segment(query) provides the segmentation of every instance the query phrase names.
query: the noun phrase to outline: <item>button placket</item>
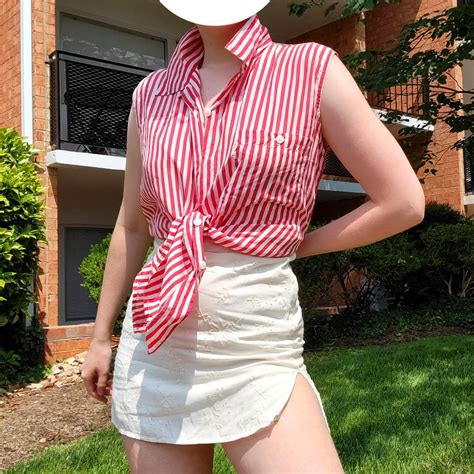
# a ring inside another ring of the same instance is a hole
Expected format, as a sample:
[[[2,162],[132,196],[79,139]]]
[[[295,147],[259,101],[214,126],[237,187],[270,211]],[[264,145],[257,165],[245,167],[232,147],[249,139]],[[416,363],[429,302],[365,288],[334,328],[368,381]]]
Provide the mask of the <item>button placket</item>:
[[[198,216],[194,218],[192,222],[195,227],[203,225],[204,221],[202,220],[200,216]],[[201,270],[204,270],[206,267],[207,266],[205,261],[204,260],[200,260],[202,261],[199,261],[198,265]]]

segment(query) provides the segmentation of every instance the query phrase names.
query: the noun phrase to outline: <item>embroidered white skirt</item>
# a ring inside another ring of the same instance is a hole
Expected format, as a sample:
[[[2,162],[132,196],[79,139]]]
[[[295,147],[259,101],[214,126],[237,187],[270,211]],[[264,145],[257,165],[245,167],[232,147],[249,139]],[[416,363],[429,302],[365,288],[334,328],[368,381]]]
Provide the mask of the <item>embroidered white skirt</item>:
[[[121,434],[147,441],[180,444],[194,444],[226,442],[247,436],[277,421],[291,394],[298,372],[304,376],[314,391],[329,429],[320,394],[308,373],[303,358],[303,320],[298,297],[298,281],[289,263],[296,255],[275,258],[250,256],[218,246],[205,238],[204,243],[207,266],[199,286],[195,309],[174,331],[155,353],[147,354],[144,333],[134,334],[131,322],[131,297],[128,304],[114,366],[112,392],[112,422]],[[160,243],[161,239],[155,239],[155,250]]]

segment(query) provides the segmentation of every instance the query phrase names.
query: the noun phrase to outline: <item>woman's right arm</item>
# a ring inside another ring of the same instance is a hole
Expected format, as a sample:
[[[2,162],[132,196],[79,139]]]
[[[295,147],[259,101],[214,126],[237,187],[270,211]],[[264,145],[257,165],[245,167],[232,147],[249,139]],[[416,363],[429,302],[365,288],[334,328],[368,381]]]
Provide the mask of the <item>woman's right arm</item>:
[[[98,308],[94,331],[94,340],[110,342],[113,328],[119,313],[132,286],[133,280],[142,267],[146,253],[153,241],[148,229],[148,224],[144,216],[140,205],[139,198],[141,175],[141,161],[139,139],[134,109],[132,106],[128,122],[126,166],[124,181],[123,198],[109,247]]]
[[[96,318],[93,337],[86,359],[81,367],[81,374],[89,394],[101,401],[106,402],[107,388],[107,378],[111,361],[111,338],[114,325],[119,314],[131,289],[135,277],[143,265],[147,250],[153,242],[153,238],[149,233],[148,224],[142,211],[139,198],[141,175],[141,162],[140,145],[135,110],[131,107],[128,123],[127,138],[126,167],[122,202],[111,239],[107,257]]]

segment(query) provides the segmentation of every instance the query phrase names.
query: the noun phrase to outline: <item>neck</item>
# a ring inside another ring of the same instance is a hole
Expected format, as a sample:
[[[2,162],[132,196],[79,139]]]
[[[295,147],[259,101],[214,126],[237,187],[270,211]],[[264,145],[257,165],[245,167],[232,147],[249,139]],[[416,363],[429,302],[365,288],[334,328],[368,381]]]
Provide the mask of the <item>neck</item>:
[[[203,44],[204,50],[204,57],[200,68],[206,68],[210,69],[215,68],[221,68],[242,61],[233,54],[224,48],[225,46],[246,21],[246,19],[241,22],[220,26],[196,25],[199,30]]]

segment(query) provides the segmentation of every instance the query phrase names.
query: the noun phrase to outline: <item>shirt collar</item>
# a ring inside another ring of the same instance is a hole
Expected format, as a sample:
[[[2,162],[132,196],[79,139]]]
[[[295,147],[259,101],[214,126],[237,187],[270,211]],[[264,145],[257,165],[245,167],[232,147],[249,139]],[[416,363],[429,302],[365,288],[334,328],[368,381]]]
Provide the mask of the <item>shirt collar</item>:
[[[200,66],[204,55],[204,48],[200,32],[196,24],[184,34],[179,41],[172,55],[164,76],[160,76],[155,88],[155,95],[167,95],[175,93],[185,88],[195,68]],[[246,20],[224,47],[239,58],[243,63],[243,67],[246,68],[273,42],[268,30],[260,21],[258,15],[254,14]]]

